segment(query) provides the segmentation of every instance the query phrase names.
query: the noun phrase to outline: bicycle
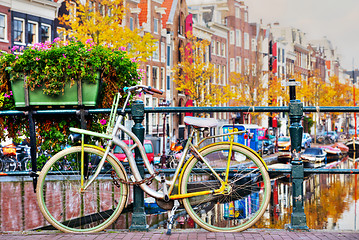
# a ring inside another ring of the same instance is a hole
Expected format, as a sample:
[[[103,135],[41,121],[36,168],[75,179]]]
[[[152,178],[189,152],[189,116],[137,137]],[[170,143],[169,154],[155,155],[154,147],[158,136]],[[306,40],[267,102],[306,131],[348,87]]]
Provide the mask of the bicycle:
[[[192,129],[174,174],[169,176],[155,172],[148,160],[143,146],[140,140],[121,123],[125,115],[125,108],[132,94],[142,92],[162,94],[162,91],[146,86],[140,85],[123,89],[127,95],[121,111],[116,118],[118,98],[114,101],[106,133],[99,133],[75,128],[71,128],[72,132],[81,134],[81,146],[74,146],[61,151],[53,156],[45,165],[39,175],[36,193],[39,206],[42,213],[49,223],[58,229],[65,232],[98,232],[111,226],[120,215],[127,204],[129,197],[129,185],[138,184],[144,192],[155,198],[158,205],[162,208],[171,211],[167,228],[170,235],[174,212],[179,208],[184,207],[188,214],[199,226],[211,231],[222,231],[231,232],[244,230],[254,225],[260,218],[266,210],[270,199],[271,185],[266,165],[257,153],[247,147],[234,142],[234,134],[247,134],[243,132],[236,132],[213,136],[209,136],[203,139],[196,145],[192,144],[193,137],[205,128],[214,127],[218,124],[215,119],[209,119],[190,117],[185,118],[185,123],[191,125]],[[132,175],[128,176],[122,164],[111,152],[114,144],[119,146],[127,156]],[[140,154],[149,173],[149,177],[142,178],[132,152],[134,148]],[[108,144],[105,149],[94,145],[84,144],[84,135],[106,139]],[[118,130],[123,132],[134,141],[132,147],[127,146],[119,137]],[[218,137],[224,138],[224,141],[209,144],[202,148],[197,147],[207,139],[212,139]],[[73,165],[70,171],[63,171],[61,165],[64,158]],[[153,189],[147,184],[152,181],[159,181],[161,188]],[[93,161],[98,162],[95,168],[89,167]],[[186,160],[187,155],[191,156]]]

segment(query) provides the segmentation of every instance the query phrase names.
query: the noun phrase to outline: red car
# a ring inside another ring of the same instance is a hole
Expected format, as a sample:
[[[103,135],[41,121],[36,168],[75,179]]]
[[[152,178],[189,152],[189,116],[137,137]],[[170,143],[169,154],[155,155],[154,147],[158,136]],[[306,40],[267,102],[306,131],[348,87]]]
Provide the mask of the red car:
[[[149,140],[144,140],[144,146],[147,157],[150,163],[153,164],[154,162],[154,154],[152,142]],[[113,150],[114,155],[122,162],[128,162],[128,161],[125,154],[122,149],[118,146],[115,146]],[[125,143],[130,146],[134,143],[133,142],[132,140],[124,140]],[[135,156],[134,149],[133,152],[133,156]]]

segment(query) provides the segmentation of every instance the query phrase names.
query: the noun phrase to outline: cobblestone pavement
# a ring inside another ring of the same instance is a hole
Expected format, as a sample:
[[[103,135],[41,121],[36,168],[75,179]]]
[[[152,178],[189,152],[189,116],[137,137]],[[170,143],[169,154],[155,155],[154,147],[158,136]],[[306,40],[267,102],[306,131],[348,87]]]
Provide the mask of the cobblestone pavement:
[[[243,239],[254,240],[287,240],[291,239],[320,240],[348,239],[349,240],[359,239],[359,232],[353,231],[339,231],[317,230],[311,230],[308,232],[292,232],[284,230],[258,229],[252,229],[238,233],[218,233],[208,232],[204,230],[174,230],[170,236],[166,235],[165,230],[151,230],[146,232],[111,231],[91,234],[70,234],[58,232],[45,231],[41,232],[22,232],[0,233],[0,240],[15,240],[29,239],[52,240],[68,240],[66,239],[75,240],[110,240],[114,239],[121,240],[166,240],[164,239],[173,240],[212,240],[216,239],[227,240]]]

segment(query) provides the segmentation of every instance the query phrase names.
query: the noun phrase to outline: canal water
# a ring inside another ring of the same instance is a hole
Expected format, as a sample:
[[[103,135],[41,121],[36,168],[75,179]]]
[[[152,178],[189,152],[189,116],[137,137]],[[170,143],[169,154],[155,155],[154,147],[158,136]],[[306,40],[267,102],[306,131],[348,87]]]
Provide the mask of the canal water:
[[[355,174],[313,174],[305,176],[304,187],[304,209],[306,216],[307,224],[310,229],[347,230],[359,230],[359,187],[358,181],[359,176]],[[272,193],[270,205],[262,218],[254,227],[257,228],[266,228],[285,229],[287,225],[291,223],[292,201],[292,192],[290,176],[285,176],[272,180]],[[156,214],[147,214],[147,221],[151,228],[166,228],[167,212]],[[177,212],[175,228],[195,228],[196,224],[187,215],[184,210],[183,212]],[[358,168],[357,164],[345,158],[340,161],[332,163],[326,165],[326,168],[337,168],[341,169]]]

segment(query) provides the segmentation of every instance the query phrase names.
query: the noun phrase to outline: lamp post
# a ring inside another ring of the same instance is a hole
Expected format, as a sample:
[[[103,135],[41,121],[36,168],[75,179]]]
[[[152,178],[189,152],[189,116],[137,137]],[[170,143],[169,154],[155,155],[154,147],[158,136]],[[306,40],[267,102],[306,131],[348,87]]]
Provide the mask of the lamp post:
[[[166,111],[163,115],[163,147],[162,154],[160,162],[161,164],[161,168],[165,168],[166,164],[166,123],[167,113]],[[159,105],[161,107],[167,107],[171,105],[170,101],[163,100],[163,102],[160,102]]]

